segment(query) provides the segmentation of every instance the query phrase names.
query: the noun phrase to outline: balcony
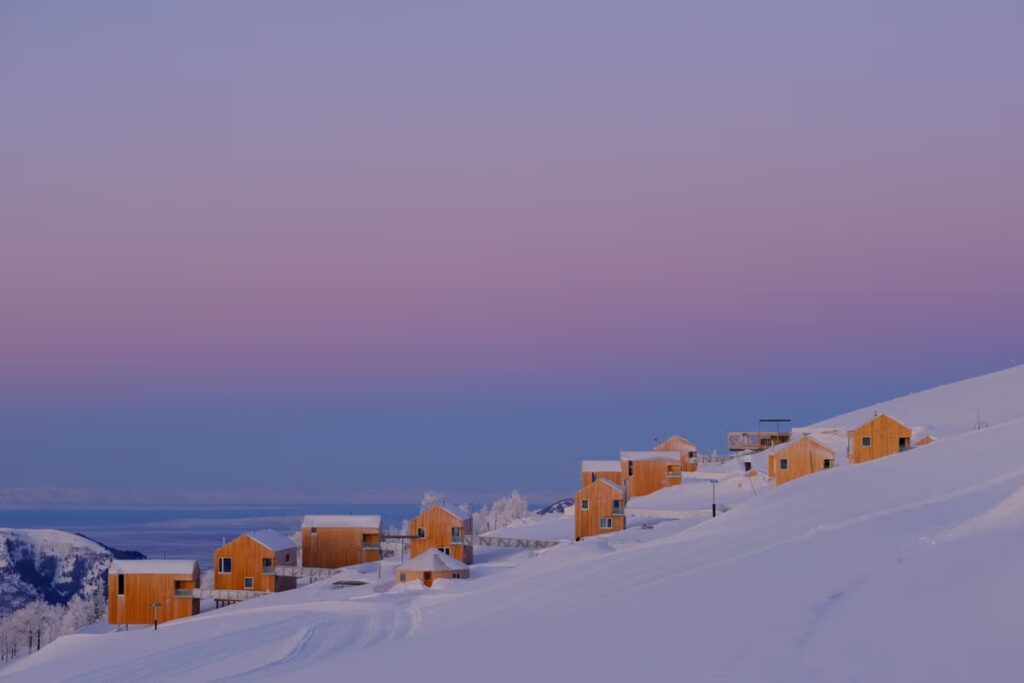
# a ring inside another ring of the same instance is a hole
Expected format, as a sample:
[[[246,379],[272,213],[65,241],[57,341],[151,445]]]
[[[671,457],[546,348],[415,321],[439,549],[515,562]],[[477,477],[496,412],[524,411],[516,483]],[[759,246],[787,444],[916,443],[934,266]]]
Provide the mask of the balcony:
[[[175,588],[174,593],[174,598],[193,598],[193,588]]]
[[[466,545],[468,544],[464,536],[460,535],[453,535],[450,541],[451,545]]]
[[[380,551],[380,542],[362,542],[362,550],[367,551]]]
[[[271,576],[275,575],[275,566],[262,566],[262,573],[265,577],[269,575]]]
[[[623,508],[612,509],[612,516],[615,517],[624,517],[625,515],[625,509]]]

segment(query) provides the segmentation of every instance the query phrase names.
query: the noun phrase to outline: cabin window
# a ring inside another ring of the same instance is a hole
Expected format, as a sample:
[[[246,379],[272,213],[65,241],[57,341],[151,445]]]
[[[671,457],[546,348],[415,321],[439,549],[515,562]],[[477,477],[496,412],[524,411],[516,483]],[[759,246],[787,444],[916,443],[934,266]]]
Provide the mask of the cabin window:
[[[254,577],[244,577],[244,589],[248,590],[252,590],[254,586]]]
[[[451,548],[449,547],[439,547],[438,550],[439,550],[443,553],[450,556],[451,554]]]
[[[628,476],[633,476],[634,472],[634,464],[632,460],[628,461]]]
[[[318,528],[316,527],[312,527],[310,528],[310,532],[312,535],[316,535],[318,531]]]
[[[461,577],[460,573],[456,572],[457,573],[453,573],[453,578],[457,579],[461,578]]]
[[[618,499],[616,499],[612,501],[612,508],[616,510],[621,509],[621,505],[622,501]]]
[[[424,538],[426,537],[425,528],[423,527],[418,527],[416,531],[416,534],[417,538]]]
[[[748,472],[752,470],[752,462],[748,461],[744,461],[746,462],[743,462],[744,470],[746,472]]]
[[[265,570],[272,568],[273,564],[273,558],[266,557],[262,559],[262,565]]]
[[[461,527],[452,527],[452,537],[455,538],[461,538],[462,532],[462,531]]]
[[[780,471],[781,470],[787,470],[788,468],[788,459],[786,458],[781,458],[779,462]]]
[[[589,500],[587,499],[581,499],[580,504],[581,511],[582,510],[589,510]]]
[[[117,595],[121,596],[125,596],[125,576],[122,574],[117,574]]]
[[[232,573],[232,558],[228,557],[220,557],[218,563],[218,573],[224,574],[228,574]]]
[[[609,517],[604,517],[600,519],[600,529],[612,529],[612,519]]]
[[[830,469],[832,466],[832,460],[830,459],[825,459],[823,465],[824,469]]]
[[[590,476],[591,476],[591,482],[597,481],[596,480],[596,473],[594,472],[592,472]]]
[[[861,442],[863,447],[870,447],[871,445],[871,437],[869,436],[866,436],[862,437]]]
[[[290,562],[290,555],[291,554],[287,553],[285,555],[285,562],[288,563]]]
[[[905,437],[899,437],[899,450],[904,451],[908,449],[909,445],[909,439]]]

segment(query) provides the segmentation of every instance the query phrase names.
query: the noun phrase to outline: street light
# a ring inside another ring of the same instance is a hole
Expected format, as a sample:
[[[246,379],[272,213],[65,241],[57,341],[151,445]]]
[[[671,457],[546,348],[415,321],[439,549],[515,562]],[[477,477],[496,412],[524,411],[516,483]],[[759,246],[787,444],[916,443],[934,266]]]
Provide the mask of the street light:
[[[712,518],[716,517],[717,512],[716,497],[716,486],[720,481],[716,479],[710,479],[709,481],[712,486]]]
[[[158,620],[158,610],[161,606],[161,602],[152,602],[153,612],[153,618],[154,630],[157,630]]]

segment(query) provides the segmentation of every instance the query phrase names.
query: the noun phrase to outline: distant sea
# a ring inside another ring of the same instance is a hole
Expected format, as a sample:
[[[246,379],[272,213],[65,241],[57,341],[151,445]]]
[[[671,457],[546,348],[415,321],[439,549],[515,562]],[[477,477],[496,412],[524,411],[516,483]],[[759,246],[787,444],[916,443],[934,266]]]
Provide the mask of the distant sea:
[[[0,511],[0,527],[25,528],[51,528],[85,535],[106,545],[122,550],[136,550],[153,559],[168,558],[196,559],[204,569],[212,566],[213,551],[225,541],[247,531],[269,528],[288,534],[298,530],[302,514],[381,514],[384,527],[399,526],[419,513],[419,506],[415,504],[341,504],[337,505],[288,505],[254,506],[226,505],[100,508],[31,508]]]

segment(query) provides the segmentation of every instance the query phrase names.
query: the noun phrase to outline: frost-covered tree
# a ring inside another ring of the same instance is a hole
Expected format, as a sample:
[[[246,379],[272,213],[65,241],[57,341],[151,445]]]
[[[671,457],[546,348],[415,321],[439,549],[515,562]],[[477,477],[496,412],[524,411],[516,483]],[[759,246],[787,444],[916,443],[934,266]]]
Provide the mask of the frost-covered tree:
[[[511,494],[496,500],[491,507],[484,506],[477,512],[472,515],[474,533],[484,533],[505,527],[517,519],[525,517],[528,513],[528,505],[526,499],[515,489]]]
[[[425,512],[433,507],[443,505],[444,503],[444,498],[441,493],[434,491],[427,491],[424,495],[420,505],[420,513]]]

